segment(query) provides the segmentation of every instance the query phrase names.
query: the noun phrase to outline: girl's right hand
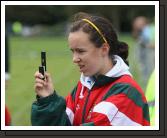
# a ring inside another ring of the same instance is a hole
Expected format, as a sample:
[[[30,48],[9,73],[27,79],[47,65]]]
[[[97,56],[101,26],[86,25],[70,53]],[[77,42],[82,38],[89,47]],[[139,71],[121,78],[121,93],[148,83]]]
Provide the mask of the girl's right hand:
[[[52,81],[51,77],[49,73],[45,72],[45,80],[42,80],[42,79],[44,76],[40,73],[38,72],[40,71],[36,71],[34,75],[35,79],[35,83],[34,87],[35,91],[36,92],[38,96],[42,97],[46,97],[52,94],[53,94],[54,90],[53,82]]]

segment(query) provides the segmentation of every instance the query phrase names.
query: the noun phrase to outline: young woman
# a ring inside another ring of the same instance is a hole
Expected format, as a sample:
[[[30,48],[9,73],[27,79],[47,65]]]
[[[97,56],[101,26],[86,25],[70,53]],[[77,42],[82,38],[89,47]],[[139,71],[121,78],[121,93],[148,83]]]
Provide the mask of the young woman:
[[[32,113],[31,117],[32,125],[71,125],[78,126],[76,125],[103,126],[107,126],[111,125],[116,126],[145,126],[150,125],[149,120],[149,115],[147,102],[142,90],[138,84],[134,81],[130,72],[129,71],[128,63],[126,60],[128,56],[128,45],[123,42],[119,42],[116,34],[110,22],[102,17],[94,16],[84,13],[78,13],[75,17],[68,37],[69,47],[73,54],[73,62],[78,66],[81,73],[81,77],[73,91],[66,98],[60,97],[54,89],[51,77],[49,73],[45,73],[46,80],[42,80],[43,76],[37,71],[35,74],[35,90],[37,94],[37,101],[34,102],[32,106]]]

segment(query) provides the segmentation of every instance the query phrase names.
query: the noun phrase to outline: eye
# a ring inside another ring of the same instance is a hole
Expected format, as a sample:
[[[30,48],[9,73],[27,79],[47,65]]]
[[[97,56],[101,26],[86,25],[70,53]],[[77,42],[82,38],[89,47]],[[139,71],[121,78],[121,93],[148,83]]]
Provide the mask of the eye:
[[[70,49],[72,53],[77,52],[75,53],[84,54],[82,53],[87,52],[83,49]]]
[[[80,49],[76,51],[79,53],[84,53],[85,51]]]
[[[77,52],[81,54],[85,52],[87,52],[83,49],[76,49],[76,53]]]

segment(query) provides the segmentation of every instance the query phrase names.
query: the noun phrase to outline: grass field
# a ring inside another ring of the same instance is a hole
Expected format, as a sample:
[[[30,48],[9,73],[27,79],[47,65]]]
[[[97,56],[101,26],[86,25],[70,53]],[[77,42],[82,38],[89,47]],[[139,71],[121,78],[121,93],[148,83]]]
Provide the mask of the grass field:
[[[72,56],[70,51],[68,48],[66,39],[62,37],[10,37],[10,58],[11,74],[11,78],[8,86],[6,90],[6,103],[8,106],[11,113],[12,119],[12,125],[17,126],[24,126],[31,125],[30,119],[31,113],[31,107],[32,103],[35,99],[34,84],[34,74],[40,64],[40,52],[43,50],[47,52],[47,70],[51,73],[54,83],[55,88],[60,95],[65,96],[69,93],[76,84],[79,78],[80,74],[75,66],[72,62]],[[129,61],[131,65],[131,71],[137,81],[140,79],[138,74],[138,70],[135,62],[134,46],[133,48],[134,43],[129,35],[121,35],[120,39],[127,42],[130,46],[130,50]]]

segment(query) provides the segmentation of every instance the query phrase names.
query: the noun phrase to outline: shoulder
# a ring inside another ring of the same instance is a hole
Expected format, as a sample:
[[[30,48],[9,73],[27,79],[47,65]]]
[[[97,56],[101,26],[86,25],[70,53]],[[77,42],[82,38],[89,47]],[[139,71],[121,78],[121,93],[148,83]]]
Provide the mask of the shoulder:
[[[105,100],[106,99],[109,97],[120,94],[123,95],[127,96],[129,98],[133,98],[134,101],[136,98],[140,98],[143,102],[146,102],[146,97],[145,99],[144,93],[140,86],[138,84],[131,76],[127,75],[124,75],[122,76],[112,84],[109,90],[106,94],[103,99]]]
[[[136,89],[138,91],[143,93],[143,91],[139,84],[129,75],[124,75],[120,77],[114,84],[114,85],[119,84],[117,85],[121,84],[121,86],[132,87]]]

